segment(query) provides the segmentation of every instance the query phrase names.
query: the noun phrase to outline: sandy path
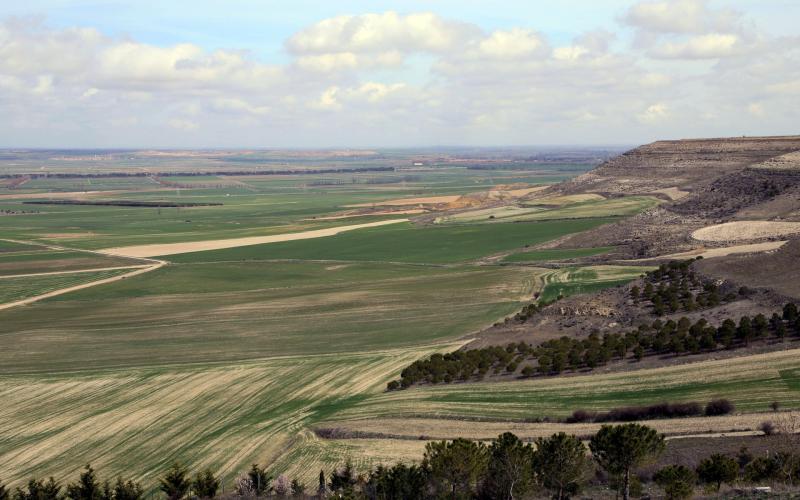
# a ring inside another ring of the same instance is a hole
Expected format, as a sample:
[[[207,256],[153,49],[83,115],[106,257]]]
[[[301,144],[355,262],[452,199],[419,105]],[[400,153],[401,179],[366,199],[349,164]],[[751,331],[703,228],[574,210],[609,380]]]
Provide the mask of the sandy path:
[[[144,245],[109,248],[97,251],[109,255],[139,258],[170,255],[193,252],[233,248],[244,246],[318,238],[336,235],[340,233],[364,228],[375,227],[409,221],[405,218],[342,226],[332,228],[274,235],[203,241]]]
[[[722,257],[737,254],[754,253],[777,250],[787,243],[787,240],[780,241],[740,245],[717,248],[699,248],[689,251],[665,255],[643,259],[628,260],[624,262],[643,262],[661,259],[684,259],[695,258],[699,256],[706,258]]]
[[[692,237],[697,240],[702,241],[722,242],[727,241],[738,241],[774,237],[780,237],[800,233],[800,222],[754,221],[734,221],[726,223],[705,227],[697,230],[692,233]]]
[[[132,265],[128,266],[120,266],[110,267],[92,268],[63,271],[58,271],[35,273],[8,275],[0,276],[0,280],[4,279],[28,277],[33,277],[53,275],[74,274],[78,273],[95,272],[128,269],[140,269],[148,267],[152,267],[152,265]]]
[[[108,278],[69,287],[53,291],[14,302],[4,304],[0,305],[0,310],[3,310],[36,302],[48,298],[79,290],[113,282],[149,272],[164,266],[167,263],[163,261],[157,261],[157,263],[149,266],[135,268],[132,272]],[[66,274],[70,272],[54,273],[52,274]],[[91,269],[90,271],[98,271],[101,269]]]

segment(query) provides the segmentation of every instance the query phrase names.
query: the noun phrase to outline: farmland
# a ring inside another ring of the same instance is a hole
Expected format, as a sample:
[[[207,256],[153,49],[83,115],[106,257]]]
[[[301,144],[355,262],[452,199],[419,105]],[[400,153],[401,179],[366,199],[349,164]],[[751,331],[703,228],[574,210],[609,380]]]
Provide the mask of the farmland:
[[[513,420],[541,416],[561,417],[579,406],[606,408],[614,401],[651,402],[665,398],[690,399],[729,394],[744,410],[759,410],[770,397],[797,407],[797,364],[790,356],[737,361],[737,375],[728,383],[723,365],[709,364],[712,385],[701,386],[691,380],[689,367],[539,380],[428,387],[389,394],[383,388],[408,364],[433,353],[456,350],[484,328],[512,315],[538,294],[544,300],[602,289],[629,281],[649,267],[584,265],[541,267],[535,265],[602,254],[612,247],[569,250],[538,250],[536,246],[620,220],[657,203],[652,197],[568,196],[516,202],[516,214],[488,220],[485,212],[434,223],[438,200],[455,200],[503,185],[503,191],[535,194],[543,184],[564,180],[586,168],[573,165],[549,169],[531,165],[480,170],[433,165],[404,172],[317,173],[310,174],[213,175],[118,178],[37,178],[14,190],[0,188],[0,221],[0,301],[10,301],[136,271],[137,275],[0,311],[0,473],[0,478],[14,486],[34,474],[70,477],[88,461],[106,474],[127,473],[152,488],[156,477],[174,460],[216,471],[229,485],[235,475],[254,461],[311,483],[321,467],[329,468],[351,457],[360,470],[378,462],[417,457],[420,443],[387,443],[381,440],[332,441],[319,439],[312,431],[321,424],[413,416],[484,417]],[[26,200],[58,198],[216,204],[211,206],[157,208],[89,205],[25,205]],[[135,253],[131,247],[235,240],[241,245],[196,252],[190,244],[169,254]],[[316,238],[291,240],[283,236],[314,231]],[[353,164],[336,160],[329,168]]]

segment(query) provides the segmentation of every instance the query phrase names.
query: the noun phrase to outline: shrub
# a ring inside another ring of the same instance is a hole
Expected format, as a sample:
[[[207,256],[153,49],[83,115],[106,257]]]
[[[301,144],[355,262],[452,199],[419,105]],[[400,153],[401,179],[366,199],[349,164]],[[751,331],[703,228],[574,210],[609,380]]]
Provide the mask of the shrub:
[[[679,500],[689,498],[692,496],[696,479],[695,473],[683,465],[670,465],[658,470],[654,476],[654,481],[663,488],[666,494],[666,498],[670,500]]]
[[[729,400],[725,399],[718,399],[710,401],[706,406],[705,409],[705,415],[710,416],[714,416],[725,415],[729,414],[734,411],[735,407]]]
[[[776,427],[774,423],[770,421],[764,421],[759,424],[758,429],[766,436],[770,436],[776,433]]]
[[[730,483],[734,481],[738,475],[739,465],[736,460],[721,454],[714,454],[699,463],[696,471],[699,478],[703,483],[716,485],[717,492],[723,483]]]

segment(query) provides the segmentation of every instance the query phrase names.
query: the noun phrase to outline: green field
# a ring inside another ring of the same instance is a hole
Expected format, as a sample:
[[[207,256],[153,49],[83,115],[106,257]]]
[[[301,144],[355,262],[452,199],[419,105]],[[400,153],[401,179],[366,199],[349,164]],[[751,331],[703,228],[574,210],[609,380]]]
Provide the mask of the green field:
[[[795,350],[791,350],[738,358],[708,361],[644,370],[605,374],[595,373],[572,377],[556,377],[505,382],[442,385],[380,394],[355,404],[350,408],[340,412],[331,420],[370,417],[436,416],[447,417],[479,417],[501,419],[526,419],[564,417],[579,409],[602,411],[617,407],[652,404],[667,401],[708,401],[715,398],[730,398],[740,412],[766,411],[772,401],[779,401],[784,408],[800,407],[800,361]]]
[[[249,246],[223,250],[183,254],[169,257],[174,262],[203,262],[256,259],[283,259],[404,262],[439,264],[459,262],[476,259],[495,253],[537,244],[569,234],[586,230],[611,221],[602,218],[570,221],[484,225],[469,225],[449,227],[439,226],[416,226],[406,223],[355,231],[313,241],[298,241]]]
[[[427,344],[479,329],[519,308],[523,300],[532,296],[535,273],[504,269],[469,267],[434,268],[419,266],[375,264],[340,265],[317,263],[248,262],[193,265],[173,265],[130,279],[57,297],[25,308],[3,312],[0,335],[6,347],[0,353],[4,373],[168,364],[174,362],[225,361],[291,355],[360,351]]]
[[[559,261],[604,254],[611,251],[614,247],[597,247],[593,248],[567,249],[538,250],[525,252],[514,253],[504,258],[503,262],[512,262],[516,263],[529,262]]]
[[[117,269],[119,270],[92,271],[53,275],[20,277],[0,278],[0,304],[13,302],[60,289],[113,277],[130,272],[130,269]],[[11,368],[12,362],[2,363],[4,373],[8,373]],[[13,351],[17,351],[14,347],[6,345],[3,351],[9,354]],[[10,338],[5,338],[4,342],[12,342]],[[20,354],[32,354],[23,352]]]
[[[66,479],[88,462],[108,476],[122,472],[144,481],[148,489],[167,465],[178,458],[192,467],[209,466],[228,481],[254,461],[267,465],[276,473],[287,471],[311,483],[321,467],[330,467],[352,457],[360,469],[398,455],[360,455],[352,446],[317,440],[310,428],[333,418],[389,413],[393,404],[403,413],[416,391],[386,396],[382,391],[404,366],[433,352],[457,349],[465,337],[515,312],[539,291],[546,297],[613,286],[637,275],[642,268],[599,266],[558,270],[491,264],[491,258],[615,221],[647,205],[643,202],[589,207],[590,202],[536,208],[537,213],[582,209],[534,221],[481,224],[393,224],[320,238],[167,256],[167,265],[139,275],[0,312],[0,477],[14,486],[34,474]],[[0,237],[60,246],[56,249],[0,241],[0,274],[51,268],[60,271],[121,261],[141,264],[146,261],[101,256],[82,251],[132,245],[261,236],[333,227],[353,222],[317,220],[352,205],[408,197],[465,194],[504,184],[557,182],[581,170],[531,167],[486,171],[447,167],[409,171],[407,180],[396,182],[399,172],[376,173],[170,178],[166,180],[198,185],[188,189],[165,189],[150,179],[40,179],[25,185],[26,190],[115,190],[90,199],[223,203],[210,208],[135,208],[100,206],[22,205],[22,200],[0,199],[0,209],[39,212],[0,218]],[[0,279],[4,301],[39,293],[128,270]],[[451,397],[436,388],[418,393],[444,411],[478,412],[480,395],[471,403],[458,387]],[[524,411],[536,413],[535,392],[527,382],[518,388]],[[487,406],[500,401],[481,385]],[[392,218],[385,216],[359,217],[358,223]],[[242,158],[243,168],[254,158]]]
[[[523,202],[519,204],[464,212],[437,218],[435,222],[443,224],[486,223],[560,220],[565,219],[582,219],[599,217],[626,216],[635,214],[657,205],[660,201],[656,198],[645,196],[628,196],[619,198],[572,202],[568,202],[552,206],[544,202]]]

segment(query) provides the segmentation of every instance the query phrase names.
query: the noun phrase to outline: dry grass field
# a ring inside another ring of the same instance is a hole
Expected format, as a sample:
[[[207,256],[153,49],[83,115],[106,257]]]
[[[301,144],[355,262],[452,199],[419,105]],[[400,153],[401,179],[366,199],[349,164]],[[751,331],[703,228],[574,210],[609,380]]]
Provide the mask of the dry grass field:
[[[693,232],[692,237],[697,240],[702,241],[717,242],[750,240],[766,238],[783,237],[800,233],[800,222],[753,221],[735,221],[702,228]]]

